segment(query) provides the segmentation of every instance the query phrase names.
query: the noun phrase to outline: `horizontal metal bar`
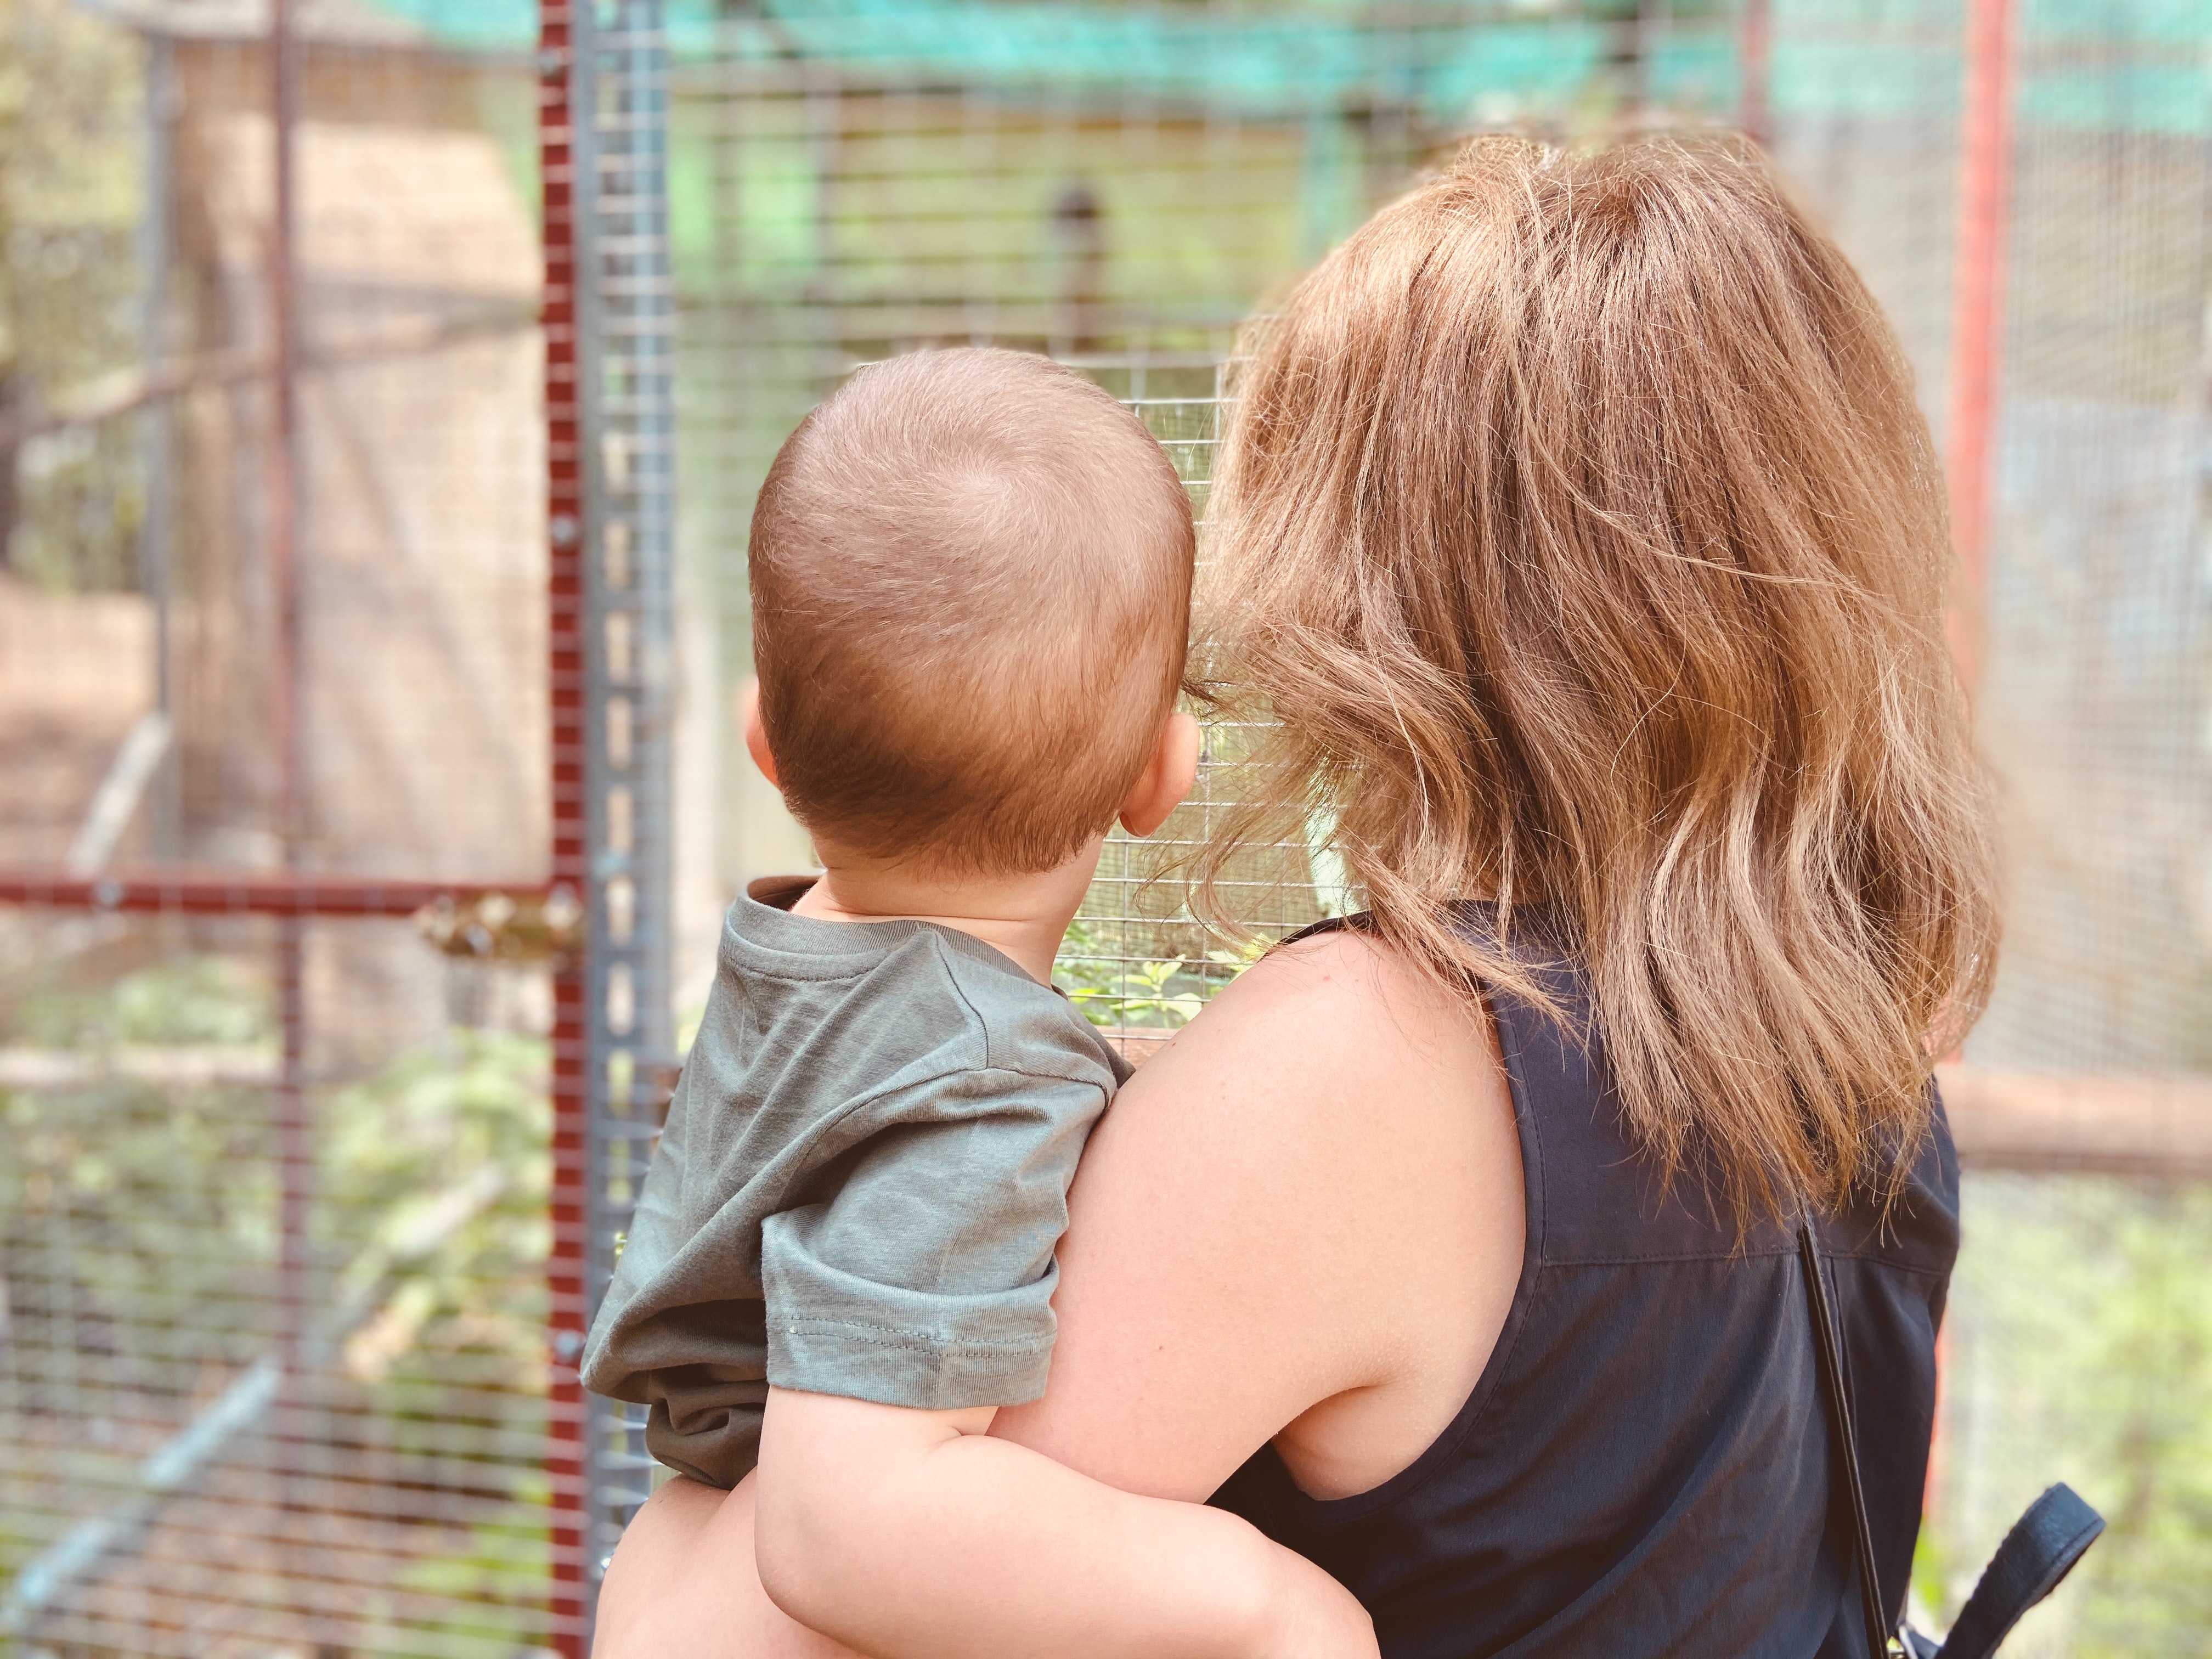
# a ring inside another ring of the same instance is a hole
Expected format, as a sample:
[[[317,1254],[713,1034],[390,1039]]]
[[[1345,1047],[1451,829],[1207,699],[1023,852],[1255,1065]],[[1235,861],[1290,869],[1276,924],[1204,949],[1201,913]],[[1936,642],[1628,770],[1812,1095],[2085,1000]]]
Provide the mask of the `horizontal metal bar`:
[[[101,423],[173,398],[264,379],[273,371],[270,356],[258,350],[226,350],[126,369],[63,393],[51,408],[0,417],[0,449],[14,447],[47,433]],[[307,351],[301,367],[310,372],[382,362],[433,353],[484,338],[526,333],[539,327],[535,313],[505,312],[390,331],[374,336],[332,342]]]
[[[1947,1064],[1936,1073],[1962,1165],[2037,1173],[2094,1173],[2179,1180],[2212,1180],[2212,1077],[2199,1075],[2150,1076],[2012,1073]]]
[[[464,882],[178,870],[120,872],[87,878],[49,869],[0,868],[0,902],[71,908],[207,915],[356,917],[406,916],[443,898],[462,904],[494,892],[520,897],[544,896],[550,889],[544,879]]]

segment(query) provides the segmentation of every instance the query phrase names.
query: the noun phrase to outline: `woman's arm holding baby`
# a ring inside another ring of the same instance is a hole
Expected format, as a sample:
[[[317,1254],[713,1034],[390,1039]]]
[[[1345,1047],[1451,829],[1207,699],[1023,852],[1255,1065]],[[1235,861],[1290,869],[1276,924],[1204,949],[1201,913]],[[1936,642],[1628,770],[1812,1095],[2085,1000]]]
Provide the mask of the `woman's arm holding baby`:
[[[763,1437],[757,1561],[769,1597],[805,1625],[890,1659],[1336,1659],[1374,1655],[1372,1630],[1358,1603],[1324,1573],[1223,1511],[1118,1492],[1011,1443],[985,1437],[992,1410],[920,1411],[828,1395],[772,1390]]]
[[[1073,1194],[1074,1223],[1060,1249],[1060,1332],[1046,1398],[999,1413],[988,1443],[939,1422],[923,1443],[968,1459],[1009,1437],[1042,1454],[1023,1474],[963,1501],[979,1548],[928,1535],[889,1547],[923,1550],[958,1576],[927,1590],[931,1632],[878,1599],[847,1624],[832,1604],[866,1569],[859,1556],[810,1583],[842,1546],[776,1560],[800,1527],[836,1526],[855,1484],[888,1464],[853,1472],[848,1460],[879,1456],[851,1439],[778,1444],[781,1407],[800,1403],[784,1427],[801,1429],[808,1401],[866,1412],[849,1401],[778,1395],[763,1462],[802,1475],[789,1495],[811,1507],[766,1553],[786,1601],[888,1659],[943,1653],[1111,1653],[1123,1620],[1162,1618],[1157,1584],[1104,1607],[1105,1623],[1030,1645],[980,1646],[1014,1586],[1058,1585],[1084,1597],[1116,1580],[1105,1577],[1176,1534],[1099,1525],[1088,1503],[1234,1528],[1233,1555],[1257,1535],[1233,1517],[1152,1499],[1203,1499],[1259,1445],[1274,1437],[1302,1483],[1320,1497],[1364,1490],[1412,1461],[1457,1410],[1485,1362],[1519,1272],[1522,1199],[1509,1094],[1488,1031],[1361,941],[1340,935],[1295,946],[1258,964],[1127,1085],[1093,1139]],[[750,1500],[717,1547],[682,1557],[649,1513],[626,1536],[602,1602],[628,1627],[687,1626],[656,1644],[601,1649],[601,1659],[830,1659],[839,1650],[794,1647],[752,1571]],[[1269,1559],[1319,1579],[1320,1602],[1345,1593],[1309,1565],[1283,1553]],[[941,1462],[963,1482],[984,1463]]]
[[[885,1659],[1027,1659],[1041,1652],[1067,1659],[1356,1659],[1376,1651],[1364,1612],[1325,1574],[1220,1511],[1115,1492],[1021,1448],[982,1437],[990,1411],[929,1413],[778,1390],[768,1418],[761,1470],[726,1494],[680,1478],[662,1487],[627,1530],[601,1591],[596,1659],[854,1659],[854,1650]]]

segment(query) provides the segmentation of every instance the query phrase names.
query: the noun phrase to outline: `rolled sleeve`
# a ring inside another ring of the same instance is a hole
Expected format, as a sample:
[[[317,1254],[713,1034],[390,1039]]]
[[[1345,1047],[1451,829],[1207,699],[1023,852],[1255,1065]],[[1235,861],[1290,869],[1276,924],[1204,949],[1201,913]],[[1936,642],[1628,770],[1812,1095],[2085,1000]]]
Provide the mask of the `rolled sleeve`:
[[[995,1291],[962,1295],[909,1290],[844,1273],[811,1254],[802,1241],[804,1212],[772,1218],[766,1232],[766,1291],[771,1308],[805,1308],[806,1314],[769,1316],[768,1373],[775,1386],[926,1409],[1024,1403],[1042,1395],[1056,1326],[1049,1302],[1057,1275],[1052,1265],[1030,1283]]]
[[[768,1380],[776,1386],[928,1410],[1023,1403],[1042,1394],[1055,1328],[1050,1301],[1057,1280],[1053,1251],[1066,1224],[1066,1191],[1090,1129],[1106,1103],[1097,1084],[993,1070],[949,1076],[870,1105],[865,1134],[836,1162],[842,1172],[831,1193],[766,1218],[762,1236]]]

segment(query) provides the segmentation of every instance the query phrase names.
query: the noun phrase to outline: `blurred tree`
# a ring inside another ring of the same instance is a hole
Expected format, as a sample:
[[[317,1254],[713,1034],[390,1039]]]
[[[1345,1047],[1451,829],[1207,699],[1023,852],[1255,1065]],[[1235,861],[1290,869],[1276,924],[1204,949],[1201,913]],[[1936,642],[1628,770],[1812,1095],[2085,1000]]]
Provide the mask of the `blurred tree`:
[[[64,429],[23,441],[19,422],[50,406],[67,390],[131,363],[138,353],[140,298],[135,234],[142,191],[143,46],[130,32],[55,0],[0,0],[0,563],[48,587],[113,587],[131,585],[140,504],[135,435],[130,422]]]

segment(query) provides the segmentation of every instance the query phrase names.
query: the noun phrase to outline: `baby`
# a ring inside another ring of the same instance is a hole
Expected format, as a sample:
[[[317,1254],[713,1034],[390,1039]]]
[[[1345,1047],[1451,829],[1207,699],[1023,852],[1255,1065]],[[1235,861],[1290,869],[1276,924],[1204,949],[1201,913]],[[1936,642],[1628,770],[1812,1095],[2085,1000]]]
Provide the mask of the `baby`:
[[[756,882],[727,916],[715,983],[583,1366],[588,1388],[651,1407],[647,1443],[659,1460],[729,1498],[674,1482],[634,1529],[611,1577],[600,1656],[803,1652],[826,1644],[775,1613],[868,1652],[902,1656],[1267,1656],[1269,1659],[1353,1659],[1376,1651],[1365,1614],[1333,1580],[1223,1511],[1116,1492],[987,1432],[996,1408],[1042,1395],[1054,1340],[1054,1254],[1077,1159],[1127,1066],[1048,980],[1111,823],[1151,834],[1192,786],[1199,732],[1174,706],[1184,670],[1194,532],[1182,483],[1144,427],[1098,388],[1035,356],[965,349],[914,355],[863,370],[793,434],[763,485],[750,543],[758,693],[744,711],[749,750],[816,842],[820,878]]]

